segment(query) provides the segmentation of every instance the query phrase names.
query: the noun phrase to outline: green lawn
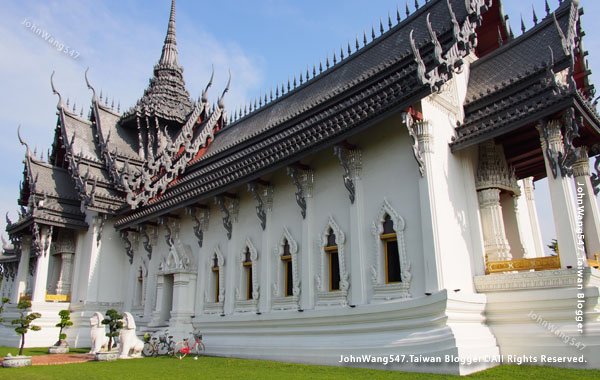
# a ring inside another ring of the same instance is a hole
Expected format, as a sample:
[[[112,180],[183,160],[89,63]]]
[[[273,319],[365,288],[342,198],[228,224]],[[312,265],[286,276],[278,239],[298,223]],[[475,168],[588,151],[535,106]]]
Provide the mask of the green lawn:
[[[424,379],[458,379],[453,376],[407,373],[392,371],[293,364],[269,361],[208,357],[200,357],[197,361],[190,358],[179,360],[175,358],[160,357],[132,360],[121,360],[114,362],[93,362],[78,364],[30,367],[15,369],[0,368],[0,377],[13,380],[78,379],[162,379],[283,379],[287,380],[300,379]],[[538,378],[546,380],[559,380],[600,378],[600,370],[573,370],[542,367],[509,365],[494,368],[468,377],[466,379],[497,379]],[[43,349],[31,349],[31,354],[40,354]],[[5,352],[6,348],[0,348],[0,353]]]

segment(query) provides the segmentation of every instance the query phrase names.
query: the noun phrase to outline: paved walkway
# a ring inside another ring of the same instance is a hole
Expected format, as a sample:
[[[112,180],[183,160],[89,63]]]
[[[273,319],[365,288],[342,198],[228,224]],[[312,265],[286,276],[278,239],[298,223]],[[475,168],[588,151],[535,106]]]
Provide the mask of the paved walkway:
[[[94,355],[86,354],[72,354],[69,353],[65,354],[60,354],[44,355],[32,356],[32,365],[56,365],[61,364],[80,363],[94,360]],[[0,358],[0,363],[2,362],[2,358]]]

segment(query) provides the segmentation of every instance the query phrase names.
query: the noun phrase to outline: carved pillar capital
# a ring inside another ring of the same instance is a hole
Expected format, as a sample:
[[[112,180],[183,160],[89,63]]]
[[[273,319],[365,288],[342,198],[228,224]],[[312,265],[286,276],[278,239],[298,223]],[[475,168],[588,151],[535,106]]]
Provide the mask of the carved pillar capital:
[[[231,239],[232,233],[232,226],[234,222],[237,222],[237,218],[239,211],[239,199],[236,197],[224,195],[215,196],[215,203],[221,211],[223,219],[223,225],[227,233],[228,239]]]
[[[291,166],[287,166],[287,173],[291,178],[293,183],[296,187],[296,192],[295,194],[297,203],[301,210],[302,217],[306,218],[306,198],[312,198],[312,193],[314,181],[314,174],[313,170],[306,166],[298,164]]]
[[[196,236],[200,249],[203,244],[203,232],[207,230],[209,221],[210,214],[210,210],[204,206],[191,206],[186,208],[186,214],[191,216],[195,223],[193,227],[194,235]]]
[[[421,150],[421,153],[434,153],[433,147],[434,137],[432,131],[432,126],[430,122],[426,120],[422,120],[414,122],[414,127]]]
[[[151,260],[152,258],[153,246],[157,244],[158,236],[158,226],[154,224],[143,224],[138,227],[138,232],[141,237],[143,246],[146,251],[148,255],[148,259]]]
[[[179,237],[180,227],[180,222],[179,218],[171,216],[164,216],[159,219],[159,224],[165,227],[165,240],[170,249]]]
[[[548,121],[539,123],[537,128],[540,133],[542,146],[544,153],[552,172],[553,177],[556,179],[560,170],[561,177],[573,175],[573,165],[580,155],[581,148],[574,147],[573,140],[579,136],[579,130],[582,123],[581,117],[577,117],[572,107],[564,113],[563,119],[555,119]]]
[[[256,208],[257,216],[260,221],[262,229],[265,230],[266,226],[266,212],[269,211],[270,212],[272,208],[273,196],[273,188],[270,184],[256,181],[251,181],[247,186],[248,191],[250,192],[257,203]]]
[[[336,145],[334,148],[334,154],[339,160],[344,171],[343,178],[344,184],[349,193],[349,197],[352,204],[354,203],[356,191],[354,181],[360,178],[360,174],[362,167],[362,155],[360,150],[352,146]]]
[[[507,190],[519,196],[520,192],[515,173],[513,168],[509,167],[506,161],[502,147],[494,143],[493,140],[489,140],[479,145],[479,158],[478,167],[476,175],[476,186],[477,190],[492,188]]]
[[[578,153],[577,158],[573,165],[573,173],[574,177],[590,176],[590,172],[589,159],[586,147],[580,148]]]

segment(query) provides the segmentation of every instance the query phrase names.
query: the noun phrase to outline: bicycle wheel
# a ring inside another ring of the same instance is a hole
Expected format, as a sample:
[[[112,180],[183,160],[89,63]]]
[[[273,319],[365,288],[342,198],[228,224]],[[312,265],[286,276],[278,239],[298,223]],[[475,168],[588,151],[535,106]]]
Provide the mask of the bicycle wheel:
[[[194,348],[194,353],[196,356],[196,357],[204,354],[205,352],[205,346],[203,342],[198,342]]]
[[[169,352],[169,345],[165,342],[161,342],[158,344],[157,351],[158,355],[167,355]]]
[[[142,351],[142,355],[146,357],[150,357],[154,355],[155,351],[154,352],[154,347],[151,343],[147,342],[148,343],[144,343],[143,349]]]
[[[182,359],[187,355],[190,351],[189,347],[186,341],[180,341],[175,344],[174,349],[174,355],[181,360]]]

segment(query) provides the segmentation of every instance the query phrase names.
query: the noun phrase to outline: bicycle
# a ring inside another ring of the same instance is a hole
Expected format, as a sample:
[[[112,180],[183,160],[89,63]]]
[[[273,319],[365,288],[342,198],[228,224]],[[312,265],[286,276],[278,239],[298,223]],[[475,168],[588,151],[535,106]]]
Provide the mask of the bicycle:
[[[157,337],[156,336],[152,337],[148,335],[144,335],[144,346],[142,351],[142,355],[146,357],[154,357],[160,355],[174,355],[174,349],[175,343],[172,335],[168,335],[168,331],[166,331]]]
[[[158,338],[156,337],[151,337],[147,334],[145,334],[144,337],[144,344],[142,352],[142,355],[146,357],[153,357],[158,356]]]
[[[196,331],[192,333],[194,342],[190,347],[190,342],[189,338],[184,338],[183,341],[178,342],[175,346],[175,355],[181,360],[189,354],[195,354],[194,360],[197,360],[198,356],[205,352],[205,346],[202,340],[202,336],[203,335]]]
[[[158,345],[158,355],[163,355],[174,356],[175,352],[175,346],[176,342],[173,340],[173,336],[172,335],[168,335],[168,329],[163,336],[162,334],[159,338],[160,341]]]

